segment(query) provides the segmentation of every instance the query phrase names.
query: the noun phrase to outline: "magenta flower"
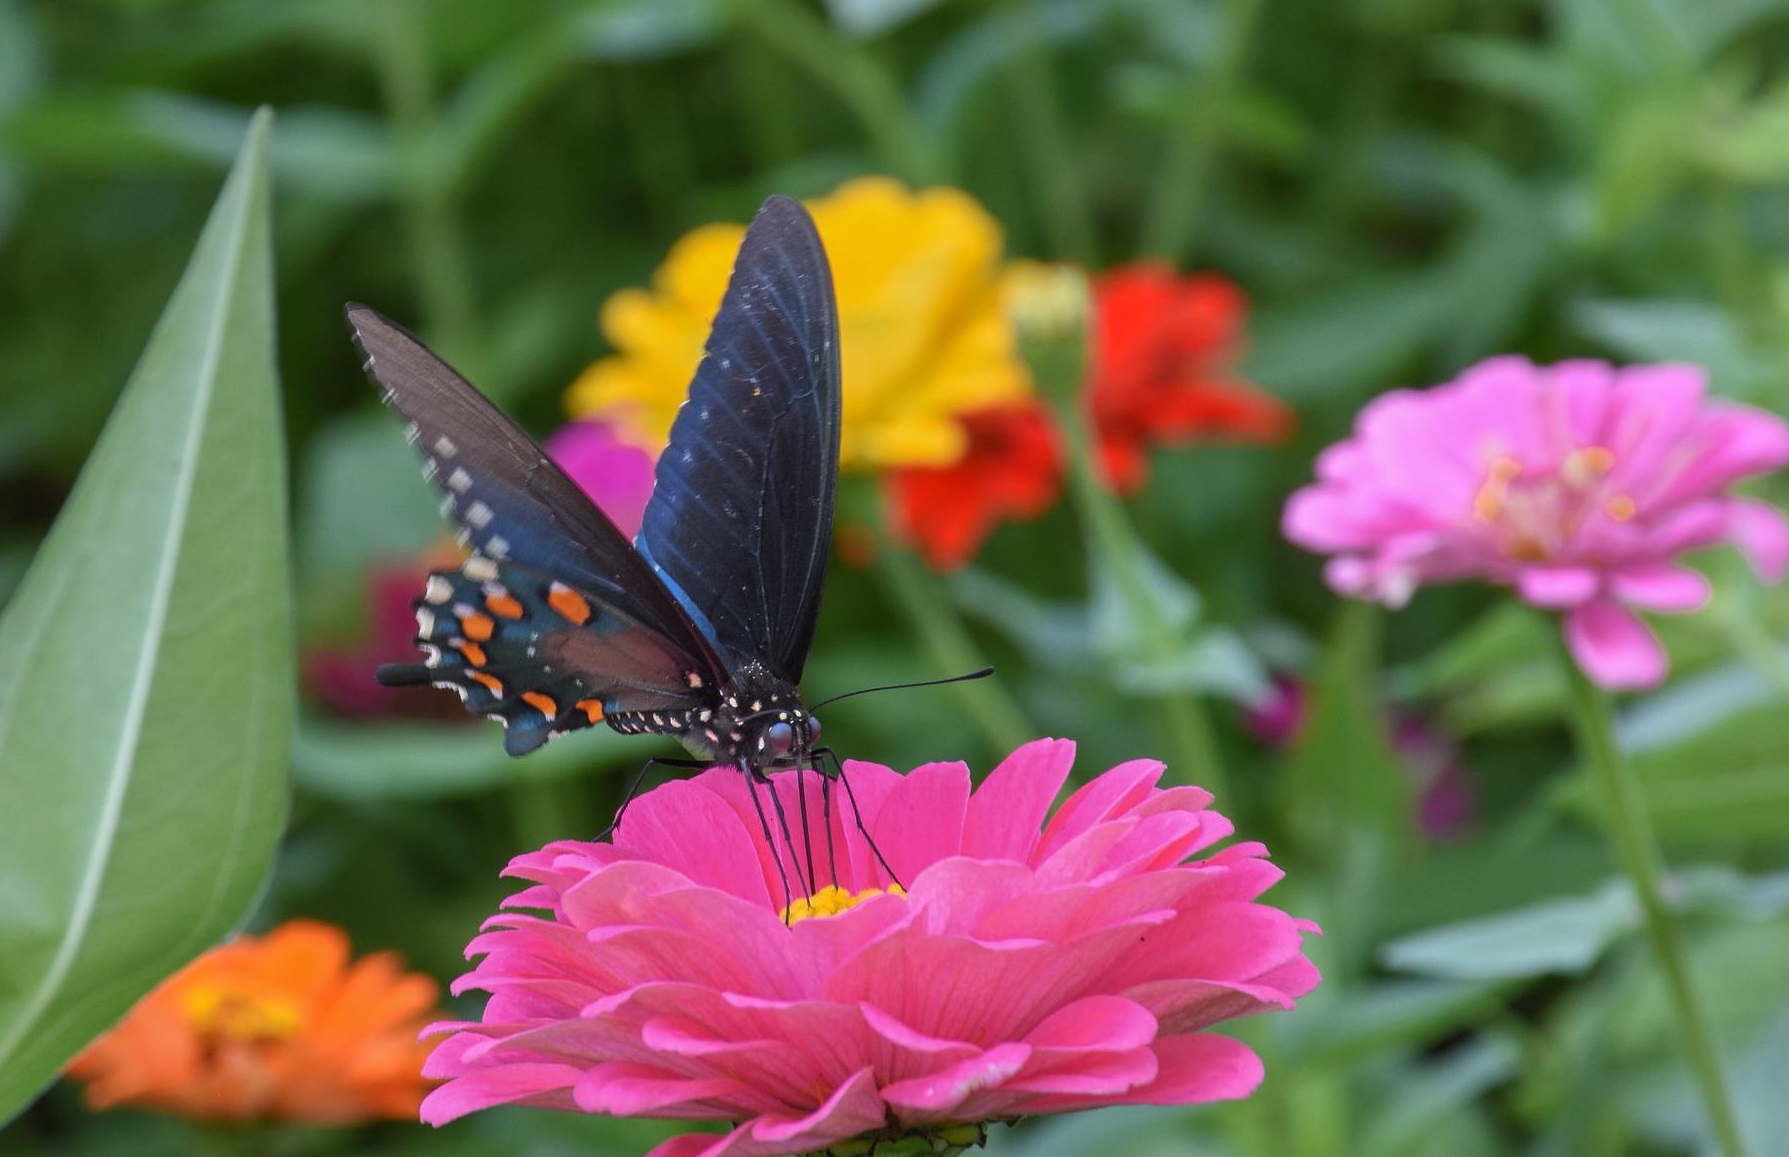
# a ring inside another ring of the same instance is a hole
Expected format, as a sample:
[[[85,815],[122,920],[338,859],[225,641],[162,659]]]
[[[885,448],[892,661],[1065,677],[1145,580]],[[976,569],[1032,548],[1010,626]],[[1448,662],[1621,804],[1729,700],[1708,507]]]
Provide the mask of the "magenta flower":
[[[1340,592],[1400,606],[1421,583],[1475,576],[1511,586],[1532,605],[1564,611],[1564,631],[1575,660],[1592,679],[1610,688],[1651,687],[1665,675],[1666,657],[1653,634],[1629,608],[1682,613],[1704,606],[1711,593],[1704,577],[1676,561],[1687,550],[1723,542],[1737,544],[1763,578],[1778,581],[1789,566],[1789,523],[1775,507],[1726,494],[1735,481],[1789,463],[1789,425],[1762,410],[1704,397],[1705,372],[1689,365],[1617,367],[1591,360],[1538,367],[1519,357],[1498,357],[1468,370],[1453,382],[1424,392],[1398,390],[1374,400],[1357,417],[1354,436],[1325,450],[1317,461],[1317,483],[1293,494],[1283,516],[1287,538],[1313,551],[1332,554],[1325,577]]]
[[[781,839],[768,846],[745,779],[728,768],[669,783],[632,803],[613,843],[562,842],[515,859],[508,872],[535,882],[507,903],[545,914],[500,913],[468,949],[483,958],[455,987],[491,992],[482,1021],[446,1024],[426,1073],[448,1080],[424,1102],[422,1119],[436,1125],[495,1104],[516,1103],[604,1114],[735,1122],[731,1133],[678,1135],[652,1157],[793,1154],[822,1150],[852,1138],[949,1137],[993,1119],[1126,1103],[1181,1104],[1247,1096],[1263,1078],[1260,1060],[1240,1042],[1203,1031],[1225,1019],[1291,1004],[1319,980],[1300,943],[1312,926],[1254,900],[1280,876],[1258,844],[1235,844],[1198,861],[1187,857],[1232,832],[1197,787],[1156,788],[1162,764],[1138,760],[1105,772],[1047,815],[1072,766],[1073,744],[1044,739],[1017,750],[974,791],[963,763],[925,765],[905,777],[877,764],[846,764],[862,819],[905,891],[892,881],[854,824],[850,803],[835,792],[830,819],[835,868],[826,867],[826,833],[815,831],[813,861],[830,884],[785,915],[777,861],[797,863]],[[821,816],[817,776],[773,775],[786,814]]]
[[[630,539],[638,533],[646,506],[654,487],[654,459],[650,453],[618,437],[612,424],[599,420],[587,419],[569,423],[550,436],[542,448]]]
[[[1384,722],[1392,748],[1417,788],[1415,817],[1422,834],[1432,843],[1444,843],[1469,835],[1477,819],[1477,793],[1471,774],[1467,771],[1459,742],[1454,737],[1420,717],[1392,707],[1385,712]],[[1310,712],[1310,696],[1306,682],[1293,676],[1277,676],[1267,697],[1243,714],[1245,728],[1272,750],[1287,750],[1296,742]]]

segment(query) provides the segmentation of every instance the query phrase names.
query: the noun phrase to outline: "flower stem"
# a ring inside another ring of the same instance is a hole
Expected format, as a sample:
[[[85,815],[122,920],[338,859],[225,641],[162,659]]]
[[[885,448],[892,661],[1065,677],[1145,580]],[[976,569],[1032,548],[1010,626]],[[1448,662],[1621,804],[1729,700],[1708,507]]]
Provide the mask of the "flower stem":
[[[1187,646],[1183,631],[1158,601],[1149,581],[1145,549],[1120,502],[1107,483],[1084,415],[1080,386],[1084,371],[1085,346],[1077,342],[1071,352],[1058,343],[1028,342],[1026,351],[1042,393],[1052,402],[1068,446],[1070,492],[1097,565],[1103,566],[1131,621],[1139,654],[1152,667],[1169,669]],[[1170,773],[1178,782],[1195,784],[1223,799],[1225,791],[1223,768],[1202,702],[1194,694],[1176,692],[1149,697],[1167,748]]]
[[[1141,246],[1142,254],[1177,264],[1191,245],[1194,222],[1222,135],[1222,125],[1244,67],[1264,0],[1227,0],[1221,46],[1202,100],[1190,93],[1173,115],[1165,156],[1146,219]]]
[[[935,669],[945,676],[970,672],[989,665],[936,579],[910,551],[890,537],[886,515],[877,525],[876,575],[913,630]],[[1005,687],[992,677],[954,685],[973,719],[997,753],[1004,755],[1029,741],[1036,734],[1025,715]]]
[[[1582,672],[1560,638],[1559,653],[1570,688],[1570,706],[1577,742],[1604,791],[1607,823],[1639,901],[1655,957],[1664,973],[1667,988],[1720,1152],[1726,1157],[1743,1157],[1744,1151],[1713,1037],[1692,982],[1682,939],[1664,898],[1662,861],[1637,779],[1615,744],[1609,697]]]

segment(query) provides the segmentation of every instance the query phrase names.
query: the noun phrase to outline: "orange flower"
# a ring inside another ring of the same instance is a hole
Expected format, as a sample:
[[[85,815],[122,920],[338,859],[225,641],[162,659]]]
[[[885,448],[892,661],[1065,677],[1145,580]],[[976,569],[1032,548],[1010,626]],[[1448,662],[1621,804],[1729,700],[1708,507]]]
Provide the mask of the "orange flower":
[[[891,520],[898,535],[911,542],[931,567],[942,572],[958,569],[971,560],[995,525],[1004,518],[1034,518],[1050,508],[1060,493],[1063,474],[1063,456],[1048,409],[1034,400],[971,412],[959,417],[968,440],[968,452],[954,465],[935,468],[914,467],[891,470],[886,476],[891,503]]]
[[[262,937],[244,936],[202,955],[139,1002],[113,1029],[93,1042],[70,1064],[67,1075],[87,1083],[86,1100],[96,1110],[126,1105],[207,1120],[291,1120],[348,1125],[382,1117],[413,1119],[429,1086],[420,1073],[429,1048],[416,1040],[436,1002],[437,986],[429,977],[405,972],[394,953],[377,953],[350,963],[348,938],[338,927],[294,919]]]
[[[1095,280],[1096,334],[1090,404],[1108,478],[1119,493],[1133,492],[1143,484],[1148,470],[1147,448],[1153,443],[1184,444],[1197,440],[1279,442],[1290,434],[1293,414],[1284,403],[1235,376],[1247,301],[1238,287],[1216,275],[1180,276],[1163,264],[1141,263],[1110,270]]]

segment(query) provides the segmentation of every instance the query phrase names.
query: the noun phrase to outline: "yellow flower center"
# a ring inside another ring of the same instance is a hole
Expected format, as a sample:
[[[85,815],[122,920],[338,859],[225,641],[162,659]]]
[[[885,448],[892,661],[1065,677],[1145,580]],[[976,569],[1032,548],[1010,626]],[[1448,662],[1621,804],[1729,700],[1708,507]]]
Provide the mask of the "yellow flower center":
[[[884,889],[872,888],[853,893],[833,885],[827,885],[808,897],[794,902],[782,912],[784,922],[791,925],[796,921],[811,917],[837,915],[874,896],[884,894]],[[898,883],[885,890],[889,894],[905,896],[905,890]]]
[[[1637,516],[1637,504],[1631,495],[1609,491],[1606,480],[1618,461],[1613,451],[1594,445],[1573,450],[1565,456],[1556,472],[1524,476],[1527,467],[1521,460],[1504,454],[1493,455],[1486,468],[1486,478],[1472,499],[1471,517],[1493,528],[1504,556],[1520,562],[1543,562],[1556,558],[1592,514],[1599,513],[1622,523]]]
[[[302,1011],[297,1003],[289,998],[252,993],[221,984],[202,984],[191,989],[184,998],[182,1009],[197,1031],[235,1040],[263,1040],[289,1037],[298,1031],[302,1023]]]

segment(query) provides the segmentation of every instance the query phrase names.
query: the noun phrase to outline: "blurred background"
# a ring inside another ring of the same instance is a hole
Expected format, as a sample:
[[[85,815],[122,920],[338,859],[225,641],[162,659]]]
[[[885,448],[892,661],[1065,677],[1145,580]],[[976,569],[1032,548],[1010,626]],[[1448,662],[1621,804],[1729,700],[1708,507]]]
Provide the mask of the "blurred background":
[[[1289,871],[1269,901],[1327,925],[1312,951],[1327,981],[1297,1012],[1244,1026],[1270,1074],[1253,1101],[1191,1110],[1127,1110],[1023,1125],[994,1141],[1001,1153],[1688,1154],[1704,1142],[1668,1015],[1576,777],[1541,619],[1475,587],[1426,592],[1397,616],[1349,615],[1321,585],[1319,563],[1279,538],[1279,507],[1366,399],[1393,386],[1431,384],[1492,353],[1699,362],[1719,393],[1782,412],[1789,396],[1789,2],[1778,0],[538,0],[0,0],[0,600],[10,593],[64,499],[181,268],[256,105],[271,104],[280,361],[290,447],[304,692],[290,833],[256,926],[297,914],[327,919],[443,981],[461,972],[463,944],[508,889],[496,873],[517,850],[601,830],[649,746],[593,734],[515,763],[445,695],[376,696],[364,673],[405,646],[419,565],[443,531],[395,423],[378,406],[343,331],[341,303],[362,300],[412,327],[539,436],[566,421],[566,387],[607,352],[597,312],[616,289],[646,285],[676,239],[709,221],[743,222],[768,192],[816,198],[865,173],[967,191],[1000,223],[1007,253],[1104,269],[1147,257],[1229,278],[1249,297],[1242,375],[1295,409],[1298,432],[1280,446],[1161,450],[1129,509],[1140,536],[1189,593],[1208,647],[1189,685],[1205,693],[1229,780],[1218,806]],[[1683,887],[1694,956],[1753,1136],[1789,1138],[1789,716],[1777,635],[1789,604],[1714,553],[1715,608],[1662,625],[1675,678],[1620,721]],[[888,608],[922,581],[1035,733],[1076,737],[1085,772],[1163,750],[1157,722],[1104,644],[1070,509],[1000,528],[970,567],[942,576],[864,558],[836,564],[806,685],[811,696],[948,672]],[[417,1124],[289,1133],[270,1151],[474,1154],[644,1153],[669,1126],[497,1111],[434,1133]],[[866,697],[828,710],[827,737],[846,754],[896,766],[961,757],[983,772],[1000,752],[953,689]],[[61,1088],[0,1134],[0,1154],[185,1152],[191,1135],[146,1114],[91,1114]],[[1398,788],[1362,799],[1360,774],[1386,746],[1408,773]],[[846,482],[841,521],[874,520],[862,479]],[[1314,697],[1323,727],[1297,726]]]

